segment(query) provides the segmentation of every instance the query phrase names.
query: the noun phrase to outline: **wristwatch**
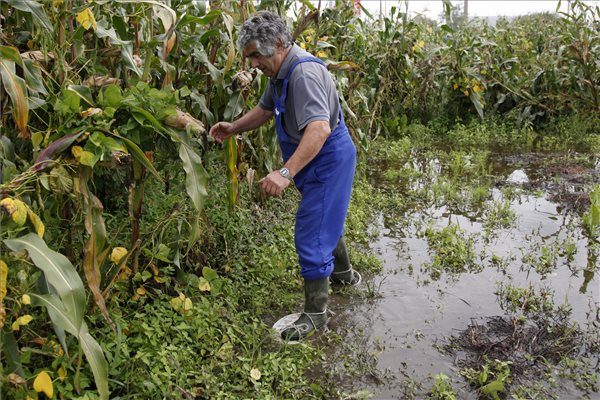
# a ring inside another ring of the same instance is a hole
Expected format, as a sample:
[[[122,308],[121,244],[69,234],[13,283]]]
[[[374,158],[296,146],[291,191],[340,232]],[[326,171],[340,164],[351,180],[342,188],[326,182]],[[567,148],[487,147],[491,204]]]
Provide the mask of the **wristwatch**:
[[[293,181],[293,178],[288,168],[284,167],[280,169],[279,172],[281,176],[291,181]]]

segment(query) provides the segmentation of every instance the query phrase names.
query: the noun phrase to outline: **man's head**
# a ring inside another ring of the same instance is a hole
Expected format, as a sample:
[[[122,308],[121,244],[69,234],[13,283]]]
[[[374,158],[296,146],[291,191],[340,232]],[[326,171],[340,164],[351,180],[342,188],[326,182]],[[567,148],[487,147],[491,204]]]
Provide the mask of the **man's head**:
[[[237,42],[238,47],[250,61],[253,67],[261,69],[268,76],[273,77],[278,71],[285,56],[287,48],[291,45],[292,41],[291,33],[283,20],[275,14],[263,11],[255,14],[243,24],[240,30]]]

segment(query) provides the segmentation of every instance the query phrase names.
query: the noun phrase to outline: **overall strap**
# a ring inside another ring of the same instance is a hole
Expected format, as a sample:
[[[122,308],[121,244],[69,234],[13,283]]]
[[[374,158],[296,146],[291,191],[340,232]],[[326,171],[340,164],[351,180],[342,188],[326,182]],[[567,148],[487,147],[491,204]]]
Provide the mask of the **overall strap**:
[[[284,79],[282,89],[281,96],[276,96],[276,93],[274,80],[271,80],[271,86],[272,90],[273,98],[279,101],[275,100],[276,106],[276,114],[285,112],[285,101],[287,97],[287,89],[290,77],[294,70],[299,64],[307,62],[315,62],[320,64],[327,68],[326,64],[320,59],[315,57],[305,57],[296,61],[290,68]]]

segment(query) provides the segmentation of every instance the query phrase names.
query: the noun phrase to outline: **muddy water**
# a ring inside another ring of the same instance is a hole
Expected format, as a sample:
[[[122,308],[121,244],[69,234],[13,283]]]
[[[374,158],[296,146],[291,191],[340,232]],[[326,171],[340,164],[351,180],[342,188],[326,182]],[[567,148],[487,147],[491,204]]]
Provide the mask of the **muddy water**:
[[[600,302],[600,272],[593,238],[587,238],[581,228],[581,211],[585,211],[585,205],[578,210],[572,205],[599,180],[598,159],[579,168],[563,168],[560,176],[548,169],[547,165],[564,166],[564,155],[525,156],[509,157],[498,154],[489,157],[494,181],[488,204],[504,201],[507,191],[501,189],[511,185],[510,209],[515,213],[511,226],[494,228],[491,235],[485,235],[484,218],[463,215],[444,206],[430,206],[424,209],[404,210],[402,227],[387,226],[382,215],[379,223],[380,234],[374,248],[383,262],[383,272],[367,280],[370,290],[376,289],[377,296],[348,308],[339,315],[338,323],[353,326],[358,341],[373,361],[367,375],[377,379],[357,379],[352,390],[367,389],[377,399],[426,398],[434,383],[434,375],[442,373],[451,378],[453,388],[459,399],[477,399],[477,394],[456,371],[455,358],[438,350],[450,337],[466,329],[472,321],[484,322],[487,317],[508,315],[500,306],[496,294],[499,282],[523,288],[546,288],[552,290],[555,305],[567,303],[572,307],[571,319],[586,329],[589,322],[597,319]],[[481,272],[444,273],[435,278],[425,267],[434,261],[426,239],[421,233],[426,223],[438,230],[455,223],[473,241],[477,261],[482,267]],[[587,393],[576,388],[572,381],[555,376],[558,385],[547,390],[554,398],[565,399],[600,398],[599,393]],[[532,265],[543,257],[548,257],[548,249],[554,249],[549,270],[536,272]],[[370,177],[375,184],[390,189],[390,182],[383,182],[377,174]],[[562,251],[571,242],[574,253],[569,259]],[[443,168],[434,168],[435,173],[443,174]],[[428,165],[432,162],[420,162],[413,165]],[[397,190],[410,190],[405,185]]]

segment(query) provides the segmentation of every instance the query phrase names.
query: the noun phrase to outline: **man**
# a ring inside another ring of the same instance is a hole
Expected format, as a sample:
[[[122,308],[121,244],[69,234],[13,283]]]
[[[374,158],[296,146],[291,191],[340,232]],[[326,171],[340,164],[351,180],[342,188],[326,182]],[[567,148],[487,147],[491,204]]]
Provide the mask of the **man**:
[[[283,20],[271,12],[259,12],[245,22],[240,29],[237,45],[252,65],[270,78],[269,88],[262,95],[258,105],[233,123],[219,122],[210,129],[210,135],[220,142],[235,134],[257,128],[275,116],[276,130],[284,162],[282,168],[273,171],[260,181],[261,188],[267,195],[278,197],[293,182],[302,195],[296,215],[295,244],[304,281],[305,302],[304,310],[299,319],[281,333],[285,340],[298,340],[327,325],[327,306],[329,277],[334,283],[359,284],[361,277],[350,265],[343,237],[344,223],[349,203],[356,163],[356,150],[345,125],[335,84],[323,62],[293,43],[290,32]]]

